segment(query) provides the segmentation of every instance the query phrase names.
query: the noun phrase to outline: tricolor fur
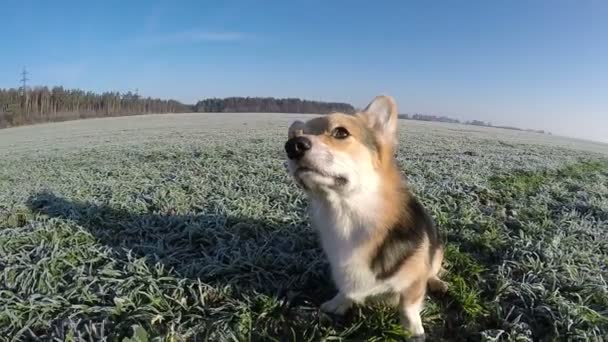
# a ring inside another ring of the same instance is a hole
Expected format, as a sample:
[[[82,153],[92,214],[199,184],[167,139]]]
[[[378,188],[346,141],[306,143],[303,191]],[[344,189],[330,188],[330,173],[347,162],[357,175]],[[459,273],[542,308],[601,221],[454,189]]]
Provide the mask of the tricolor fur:
[[[334,298],[322,304],[322,310],[342,314],[355,303],[361,303],[370,296],[391,293],[397,298],[407,327],[416,336],[424,336],[420,313],[428,284],[431,289],[445,290],[446,286],[438,277],[443,257],[443,247],[434,223],[422,205],[408,189],[394,158],[397,139],[397,106],[390,96],[377,96],[363,112],[352,115],[337,113],[312,119],[306,122],[295,121],[289,129],[289,138],[285,146],[288,157],[286,164],[289,172],[309,197],[309,212],[313,225],[319,232],[323,249],[329,260],[333,279],[339,291]]]

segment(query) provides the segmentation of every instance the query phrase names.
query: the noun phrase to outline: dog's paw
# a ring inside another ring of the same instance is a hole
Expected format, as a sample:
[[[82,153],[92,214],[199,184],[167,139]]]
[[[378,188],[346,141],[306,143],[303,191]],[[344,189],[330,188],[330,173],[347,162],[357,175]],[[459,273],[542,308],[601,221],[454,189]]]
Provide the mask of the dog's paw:
[[[330,300],[323,303],[320,308],[323,312],[333,314],[341,315],[345,314],[352,305],[352,301],[350,299],[346,298],[340,294],[339,294]]]
[[[428,282],[429,290],[432,292],[439,294],[443,294],[447,292],[448,290],[448,283],[442,280],[437,277],[431,277]]]
[[[419,335],[415,335],[410,338],[409,341],[416,342],[422,342],[426,341],[426,336],[425,334],[421,334]]]
[[[387,296],[386,297],[384,301],[385,305],[389,306],[390,307],[398,307],[401,301],[400,300],[400,295],[398,294],[391,294]]]

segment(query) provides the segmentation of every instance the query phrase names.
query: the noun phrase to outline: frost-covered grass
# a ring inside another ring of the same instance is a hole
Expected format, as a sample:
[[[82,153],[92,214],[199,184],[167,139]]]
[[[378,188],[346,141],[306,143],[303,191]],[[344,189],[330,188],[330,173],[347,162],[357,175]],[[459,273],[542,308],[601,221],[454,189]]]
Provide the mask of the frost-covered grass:
[[[325,259],[305,216],[305,199],[283,171],[283,146],[287,124],[303,116],[274,114],[212,115],[190,114],[89,120],[0,130],[0,340],[119,340],[136,335],[165,340],[235,341],[302,340],[318,341],[330,337],[345,340],[390,340],[406,335],[399,325],[398,313],[379,304],[356,308],[340,319],[319,313],[318,306],[334,294]],[[422,317],[430,340],[600,340],[608,334],[608,154],[607,146],[521,132],[403,121],[398,159],[415,193],[419,195],[440,226],[447,242],[446,265],[450,292],[443,297],[429,297]]]

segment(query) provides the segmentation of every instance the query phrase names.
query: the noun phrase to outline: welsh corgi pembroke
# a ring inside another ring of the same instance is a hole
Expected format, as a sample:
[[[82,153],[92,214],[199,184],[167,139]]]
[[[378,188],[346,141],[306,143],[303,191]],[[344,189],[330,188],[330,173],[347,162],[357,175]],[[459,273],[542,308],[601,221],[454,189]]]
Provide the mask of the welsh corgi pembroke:
[[[314,118],[306,122],[296,121],[288,128],[288,139],[284,146],[287,157],[286,166],[289,174],[308,196],[309,214],[312,225],[318,232],[324,252],[330,264],[332,278],[339,291],[335,296],[321,305],[321,311],[342,315],[354,304],[361,304],[371,296],[389,294],[393,304],[399,307],[404,326],[418,339],[424,339],[425,333],[420,315],[427,290],[445,292],[448,285],[439,278],[443,257],[443,244],[432,219],[420,202],[408,188],[395,160],[397,137],[398,115],[396,102],[389,96],[377,96],[364,110],[354,114],[336,113]]]

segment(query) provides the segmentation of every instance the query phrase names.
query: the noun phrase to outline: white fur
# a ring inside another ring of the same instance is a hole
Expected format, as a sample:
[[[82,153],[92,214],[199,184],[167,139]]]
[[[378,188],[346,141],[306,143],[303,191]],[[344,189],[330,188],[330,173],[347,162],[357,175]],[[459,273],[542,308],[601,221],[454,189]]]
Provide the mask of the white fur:
[[[332,312],[340,313],[345,306],[350,306],[350,302],[361,303],[368,297],[390,292],[399,293],[411,284],[409,280],[402,277],[393,277],[382,281],[377,279],[370,267],[369,253],[361,253],[362,244],[374,233],[370,228],[375,226],[375,222],[382,212],[378,192],[361,192],[344,197],[335,194],[330,191],[326,194],[326,198],[315,196],[309,196],[310,200],[309,212],[313,225],[319,232],[323,249],[330,263],[332,277],[339,292],[334,298],[324,305],[324,310]]]
[[[369,261],[364,253],[360,252],[361,245],[373,232],[369,229],[374,226],[374,222],[379,210],[379,202],[374,194],[366,193],[358,193],[343,197],[329,191],[326,198],[311,196],[310,201],[310,215],[313,225],[319,232],[322,246],[331,266],[332,276],[335,283],[339,290],[352,300],[359,301],[370,295],[387,291],[386,286],[377,282],[375,276],[369,266]]]
[[[420,314],[423,308],[423,301],[424,297],[421,297],[419,301],[403,308],[403,317],[405,321],[403,325],[408,327],[408,328],[414,336],[420,336],[425,334],[424,328],[422,322]]]

